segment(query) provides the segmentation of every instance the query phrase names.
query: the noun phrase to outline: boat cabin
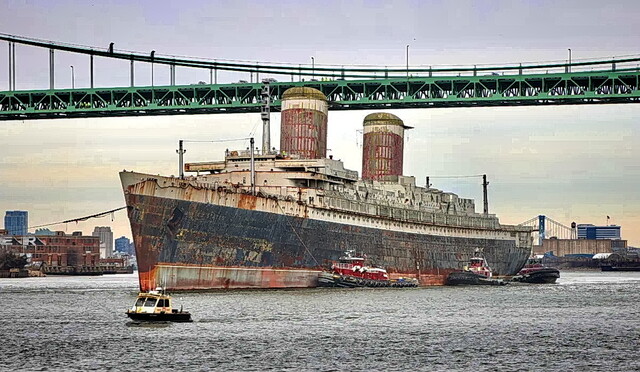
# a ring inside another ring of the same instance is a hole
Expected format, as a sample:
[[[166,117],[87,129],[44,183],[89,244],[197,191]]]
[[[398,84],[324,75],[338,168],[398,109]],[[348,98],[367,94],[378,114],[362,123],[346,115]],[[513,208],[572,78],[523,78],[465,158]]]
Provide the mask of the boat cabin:
[[[364,266],[364,258],[358,257],[351,257],[350,255],[341,257],[339,258],[338,263],[334,264],[334,268],[350,269],[355,266],[359,266],[360,267]]]
[[[389,278],[386,270],[381,268],[364,266],[365,258],[363,257],[352,257],[352,251],[347,251],[344,256],[340,257],[337,263],[333,264],[332,267],[333,272],[340,275],[344,275],[373,280],[388,280]]]
[[[471,257],[469,265],[464,267],[464,270],[472,272],[476,274],[484,276],[491,279],[492,274],[492,270],[488,265],[483,257]]]
[[[534,257],[530,257],[524,267],[525,268],[535,269],[538,268],[543,268],[544,266],[542,258]]]
[[[132,310],[138,313],[149,313],[172,312],[171,300],[168,296],[160,294],[146,293],[139,294],[135,304]]]
[[[521,270],[519,271],[518,275],[526,275],[548,268],[544,265],[543,260],[543,256],[541,255],[537,255],[529,258],[527,262]]]
[[[145,314],[162,313],[162,314],[167,313],[177,312],[179,311],[172,308],[172,300],[170,296],[164,293],[163,289],[159,287],[152,291],[139,293],[136,302],[130,311],[132,312]]]

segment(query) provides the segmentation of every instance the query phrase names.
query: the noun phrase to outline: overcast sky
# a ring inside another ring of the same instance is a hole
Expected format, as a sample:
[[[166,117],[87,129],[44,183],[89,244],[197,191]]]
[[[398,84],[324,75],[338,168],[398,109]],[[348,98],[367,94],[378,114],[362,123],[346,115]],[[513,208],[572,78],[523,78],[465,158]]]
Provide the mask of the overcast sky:
[[[573,60],[640,54],[640,3],[635,1],[424,1],[402,2],[368,1],[255,1],[147,2],[117,1],[5,1],[0,3],[0,33],[106,48],[113,41],[116,49],[208,58],[309,64],[313,55],[316,65],[366,64],[384,66],[404,66],[408,44],[411,66],[492,64],[565,60],[571,47]],[[640,167],[639,104],[624,105],[434,109],[409,109],[392,111],[415,129],[407,132],[404,174],[414,175],[422,186],[426,176],[488,174],[490,211],[497,214],[503,223],[520,223],[542,213],[568,226],[571,222],[605,224],[607,214],[613,223],[622,225],[622,234],[632,245],[640,246]],[[125,205],[117,173],[123,169],[162,174],[177,174],[177,139],[220,139],[262,134],[259,114],[0,122],[0,210],[28,210],[31,226],[88,215]],[[329,152],[355,170],[361,171],[360,128],[367,111],[329,113]],[[48,89],[48,51],[17,45],[17,89]],[[88,57],[56,52],[56,87],[67,88],[71,85],[70,65],[74,65],[76,87],[89,86]],[[128,86],[129,63],[97,59],[95,83],[99,86]],[[432,179],[435,187],[476,199],[476,211],[482,211],[481,179]],[[131,236],[125,212],[114,216],[69,226],[59,225],[50,229],[90,233],[96,225],[111,225],[115,236]],[[189,144],[185,161],[221,160],[225,147],[246,148],[246,143],[232,144]],[[177,69],[177,84],[189,84],[208,79],[208,72]],[[8,89],[7,43],[0,43],[0,90]],[[136,66],[136,85],[150,84],[149,66]],[[169,84],[168,68],[156,67],[155,84]],[[273,114],[272,143],[279,144],[279,115]],[[248,75],[220,73],[220,81],[250,80]]]

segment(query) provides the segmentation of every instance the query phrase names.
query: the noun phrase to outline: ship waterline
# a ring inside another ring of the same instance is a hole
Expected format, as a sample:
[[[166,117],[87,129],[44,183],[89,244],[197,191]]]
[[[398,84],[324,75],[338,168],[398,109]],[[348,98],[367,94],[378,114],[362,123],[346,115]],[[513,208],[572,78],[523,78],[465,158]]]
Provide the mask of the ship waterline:
[[[461,269],[478,248],[482,249],[487,260],[498,275],[513,275],[521,268],[530,253],[530,237],[525,230],[497,224],[495,219],[472,219],[453,215],[446,218],[461,223],[437,223],[441,216],[432,213],[431,222],[406,218],[401,219],[348,209],[332,207],[329,195],[323,200],[316,189],[284,190],[298,197],[269,194],[266,190],[251,195],[248,188],[228,183],[207,184],[197,177],[182,179],[122,171],[121,176],[138,258],[140,286],[143,291],[162,284],[171,290],[234,288],[291,288],[316,286],[318,273],[340,257],[347,250],[363,252],[373,264],[386,268],[392,278],[405,277],[417,278],[421,285],[442,285],[450,272]]]
[[[191,264],[181,263],[171,263],[159,262],[148,272],[142,273],[139,279],[141,288],[145,289],[159,286],[172,290],[194,290],[227,289],[294,288],[312,288],[317,286],[317,278],[322,270],[313,270],[289,268],[255,267],[239,267]]]

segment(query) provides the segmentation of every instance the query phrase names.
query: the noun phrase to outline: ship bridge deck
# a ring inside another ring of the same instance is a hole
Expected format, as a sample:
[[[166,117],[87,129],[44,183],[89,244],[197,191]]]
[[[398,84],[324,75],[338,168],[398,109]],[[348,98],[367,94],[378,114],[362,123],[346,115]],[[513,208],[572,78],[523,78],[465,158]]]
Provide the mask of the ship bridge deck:
[[[321,174],[334,179],[339,179],[339,182],[349,181],[354,182],[358,180],[358,172],[346,169],[341,161],[330,159],[303,159],[285,158],[276,154],[261,155],[254,156],[254,165],[256,172],[296,172],[295,178],[316,179],[313,174]],[[185,165],[185,172],[200,172],[223,173],[246,171],[251,168],[251,158],[246,156],[244,153],[240,154],[234,151],[222,161],[187,163]],[[302,177],[300,173],[308,173],[309,177]]]

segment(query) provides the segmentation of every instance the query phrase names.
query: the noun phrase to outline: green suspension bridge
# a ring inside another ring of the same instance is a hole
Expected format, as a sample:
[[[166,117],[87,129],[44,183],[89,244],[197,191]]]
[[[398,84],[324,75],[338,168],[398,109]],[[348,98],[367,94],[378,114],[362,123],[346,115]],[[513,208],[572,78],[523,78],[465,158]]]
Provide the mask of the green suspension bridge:
[[[260,112],[263,102],[264,89],[268,89],[271,111],[279,111],[281,94],[290,87],[305,86],[319,89],[327,96],[332,110],[498,106],[519,106],[624,103],[640,103],[640,57],[544,64],[431,68],[419,67],[393,68],[358,67],[333,67],[309,65],[292,65],[256,62],[237,62],[187,58],[119,51],[110,46],[102,49],[1,34],[0,39],[9,42],[9,90],[0,92],[0,120],[11,120],[129,116]],[[16,44],[49,49],[49,88],[40,90],[16,90]],[[55,89],[55,52],[89,55],[90,86],[86,88]],[[94,60],[99,58],[117,59],[130,62],[130,85],[125,87],[94,87]],[[175,85],[175,76],[177,67],[209,70],[210,81],[189,85]],[[219,71],[255,74],[255,82],[217,83]],[[151,66],[152,86],[135,86],[134,65],[143,63]],[[153,65],[167,65],[170,69],[170,86],[153,86]],[[271,77],[260,82],[259,75]]]

